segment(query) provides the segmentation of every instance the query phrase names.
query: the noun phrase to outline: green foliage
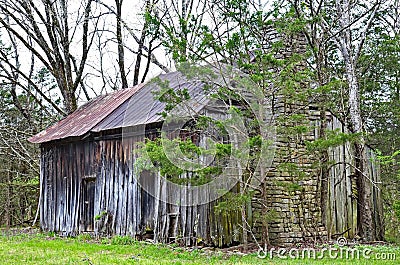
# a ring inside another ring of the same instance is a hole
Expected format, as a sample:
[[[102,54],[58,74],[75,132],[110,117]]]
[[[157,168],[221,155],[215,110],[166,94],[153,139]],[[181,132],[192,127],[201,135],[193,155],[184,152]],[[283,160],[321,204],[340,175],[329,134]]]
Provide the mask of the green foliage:
[[[360,76],[361,99],[362,101],[361,108],[369,134],[367,139],[369,144],[376,149],[377,158],[380,165],[382,183],[382,197],[384,201],[385,229],[387,239],[396,239],[400,237],[398,211],[398,203],[400,196],[400,164],[399,160],[400,140],[400,95],[399,91],[400,69],[400,38],[398,31],[393,33],[391,28],[379,24],[374,27],[373,34],[370,34],[359,60]]]
[[[303,33],[306,28],[309,24],[307,20],[302,17],[298,17],[296,13],[294,6],[290,6],[289,9],[279,16],[279,18],[275,24],[278,31],[279,32],[283,33],[289,36],[301,33]]]
[[[135,163],[136,169],[140,172],[144,170],[151,170],[154,172],[160,172],[161,176],[165,177],[171,181],[178,184],[183,184],[202,185],[207,183],[217,176],[222,173],[223,164],[224,158],[231,154],[231,144],[215,143],[215,149],[216,163],[193,172],[187,171],[174,164],[166,154],[164,148],[173,147],[177,147],[185,156],[191,160],[196,160],[203,154],[207,154],[208,151],[204,148],[198,146],[189,139],[185,140],[177,139],[157,138],[154,140],[147,140],[146,142],[139,151],[139,157]]]
[[[253,215],[254,221],[259,222],[266,226],[270,223],[274,222],[278,217],[279,216],[277,211],[274,209],[267,209],[267,211],[263,212],[255,212]]]
[[[52,231],[49,231],[49,233],[48,231],[46,235],[49,237],[54,237],[52,238],[56,237],[56,233]]]
[[[91,242],[93,239],[92,235],[89,233],[82,233],[84,234],[80,234],[75,238],[79,241],[84,242]]]
[[[305,142],[308,150],[311,151],[321,151],[326,150],[329,148],[336,147],[344,144],[348,142],[351,143],[355,142],[360,136],[360,134],[348,133],[344,133],[342,132],[338,129],[337,129],[333,131],[331,130],[326,130],[326,137],[324,138],[320,138],[311,142],[307,141]]]
[[[153,91],[154,96],[155,94],[155,99],[161,102],[166,102],[166,105],[164,110],[161,114],[164,118],[166,117],[168,112],[170,111],[176,106],[186,100],[190,99],[190,96],[187,89],[185,88],[184,88],[177,90],[170,88],[168,80],[163,81],[158,77],[153,79],[152,80],[153,83],[157,84],[160,89],[157,91]]]
[[[111,245],[132,245],[136,244],[137,241],[133,237],[129,236],[115,236],[111,238]]]
[[[94,217],[95,221],[97,221],[101,219],[107,215],[107,211],[102,211],[102,212]]]
[[[393,209],[397,218],[400,220],[400,201],[395,201],[393,205]]]
[[[376,157],[379,161],[381,165],[388,165],[392,164],[392,165],[397,163],[396,160],[397,156],[399,156],[400,154],[400,150],[395,151],[393,154],[389,155],[383,155],[381,151],[377,150],[376,151]]]
[[[281,137],[290,139],[297,138],[302,135],[308,133],[312,128],[309,121],[307,116],[303,114],[295,113],[290,113],[292,114],[283,115],[280,117],[276,118],[278,132]]]
[[[244,205],[248,205],[251,201],[251,200],[254,195],[254,191],[250,190],[247,190],[239,194],[234,192],[230,192],[226,193],[223,197],[214,208],[216,213],[219,214],[227,215],[233,211],[240,211]]]

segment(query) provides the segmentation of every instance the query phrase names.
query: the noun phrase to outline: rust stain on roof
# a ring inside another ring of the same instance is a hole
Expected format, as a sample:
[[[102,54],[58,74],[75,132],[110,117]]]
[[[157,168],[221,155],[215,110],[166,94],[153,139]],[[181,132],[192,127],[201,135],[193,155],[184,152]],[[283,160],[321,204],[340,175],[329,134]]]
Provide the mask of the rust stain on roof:
[[[81,136],[85,134],[114,111],[118,107],[138,91],[143,85],[143,83],[132,88],[121,90],[94,98],[79,108],[74,112],[43,131],[28,139],[31,143],[42,143],[74,136]]]

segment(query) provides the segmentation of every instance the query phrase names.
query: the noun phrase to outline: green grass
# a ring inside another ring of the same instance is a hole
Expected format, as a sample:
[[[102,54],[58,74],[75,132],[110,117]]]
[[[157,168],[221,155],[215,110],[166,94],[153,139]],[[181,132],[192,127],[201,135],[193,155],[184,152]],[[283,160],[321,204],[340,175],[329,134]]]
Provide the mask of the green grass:
[[[250,254],[245,256],[233,255],[228,255],[221,252],[205,252],[201,250],[195,250],[189,251],[182,248],[160,245],[149,244],[144,242],[138,242],[126,237],[117,237],[110,239],[104,239],[99,242],[93,241],[87,236],[80,236],[76,238],[61,238],[50,235],[39,234],[31,235],[22,234],[11,236],[0,236],[0,264],[366,264],[370,265],[377,264],[400,264],[400,250],[398,247],[378,246],[373,247],[367,246],[372,250],[370,259],[361,258],[360,260],[344,259],[331,259],[327,257],[321,260],[313,259],[288,259],[270,258],[262,259],[258,258],[256,253]],[[396,253],[396,260],[388,260],[384,261],[376,260],[374,254],[377,253]]]

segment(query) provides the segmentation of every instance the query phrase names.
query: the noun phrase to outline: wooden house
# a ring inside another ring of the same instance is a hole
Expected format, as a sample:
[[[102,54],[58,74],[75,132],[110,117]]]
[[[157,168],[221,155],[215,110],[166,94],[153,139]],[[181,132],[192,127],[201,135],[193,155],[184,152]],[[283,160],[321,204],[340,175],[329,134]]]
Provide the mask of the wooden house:
[[[138,143],[143,142],[145,138],[151,138],[156,134],[162,120],[160,113],[166,105],[155,100],[153,93],[158,86],[154,83],[149,83],[97,97],[57,123],[31,138],[31,142],[40,144],[41,151],[40,200],[40,222],[42,230],[58,232],[64,235],[76,235],[83,232],[91,232],[101,235],[127,235],[140,237],[146,234],[154,235],[156,241],[169,242],[179,239],[189,244],[201,239],[207,244],[224,245],[232,244],[236,240],[233,231],[238,228],[235,223],[239,216],[216,216],[213,207],[215,203],[204,204],[193,207],[179,206],[185,198],[183,194],[173,194],[177,199],[177,205],[168,204],[166,200],[158,200],[147,191],[142,189],[143,183],[139,184],[134,170],[135,152],[139,147]],[[190,95],[195,98],[203,94],[203,85],[196,82],[188,82],[178,71],[160,76],[163,81],[168,80],[173,89],[188,88]],[[162,189],[149,172],[143,172],[140,178],[146,181],[150,189]],[[128,119],[131,131],[137,132],[123,137],[125,124]],[[172,196],[165,192],[164,197]]]
[[[167,187],[162,187],[148,171],[137,177],[133,167],[137,157],[135,151],[140,143],[153,135],[162,124],[163,119],[160,113],[166,105],[157,101],[152,92],[157,89],[157,83],[151,82],[97,97],[49,128],[30,138],[31,142],[40,144],[41,151],[40,166],[40,226],[45,231],[52,231],[67,235],[89,232],[101,235],[126,235],[138,237],[151,236],[156,242],[167,242],[178,241],[188,245],[200,242],[208,245],[227,246],[241,242],[241,217],[239,213],[219,214],[214,209],[217,201],[189,206],[182,203],[194,194],[171,193]],[[284,97],[275,97],[272,108],[276,118],[289,112],[298,112],[306,116],[306,123],[316,127],[296,140],[277,138],[277,152],[294,151],[298,154],[303,152],[304,156],[292,156],[291,162],[301,166],[301,177],[283,169],[280,165],[288,162],[276,155],[262,185],[262,192],[256,193],[247,211],[248,222],[256,238],[261,239],[266,224],[259,217],[272,212],[267,220],[269,237],[273,244],[286,244],[340,235],[352,238],[358,233],[357,200],[354,195],[354,161],[350,143],[329,149],[329,159],[336,162],[323,172],[313,167],[319,160],[318,155],[306,151],[305,141],[313,141],[319,138],[321,122],[321,111],[313,105],[295,108],[295,104],[286,102]],[[186,88],[192,97],[198,97],[204,94],[202,83],[188,81],[179,71],[159,76],[174,89]],[[379,190],[374,186],[372,197],[375,214],[373,218],[378,236],[383,234],[381,220],[382,210]],[[346,127],[332,113],[326,112],[326,129],[347,131]],[[147,189],[162,193],[161,197],[173,197],[176,204],[154,197],[138,183],[138,177],[146,181]],[[371,160],[369,167],[371,180],[379,182],[379,172],[372,160],[373,155],[369,151]],[[123,137],[126,126],[137,132]],[[265,203],[260,202],[260,197],[267,198]],[[128,116],[129,124],[125,123]]]

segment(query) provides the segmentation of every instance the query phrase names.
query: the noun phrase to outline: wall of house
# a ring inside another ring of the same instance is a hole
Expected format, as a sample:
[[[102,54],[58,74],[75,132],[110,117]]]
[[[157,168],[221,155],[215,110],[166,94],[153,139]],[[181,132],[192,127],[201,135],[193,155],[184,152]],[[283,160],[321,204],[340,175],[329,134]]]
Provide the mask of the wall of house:
[[[327,189],[328,198],[326,208],[326,227],[329,236],[345,236],[349,238],[354,238],[357,234],[358,219],[357,214],[357,197],[356,174],[356,164],[353,147],[349,142],[343,145],[329,149],[329,158],[330,164],[327,179],[328,182]],[[379,163],[376,159],[372,149],[367,147],[368,171],[368,176],[363,176],[369,178],[372,192],[371,201],[373,208],[374,215],[372,218],[374,221],[376,237],[383,238],[383,226],[382,221],[383,213],[380,187]],[[348,133],[347,128],[335,116],[329,115],[328,117],[327,130],[333,130],[337,129],[344,133]]]
[[[95,223],[96,232],[100,234],[113,234],[139,236],[149,232],[154,235],[155,241],[164,242],[171,242],[178,240],[182,243],[191,245],[201,242],[208,244],[223,245],[230,245],[235,240],[233,233],[235,222],[235,216],[217,216],[213,211],[215,203],[199,205],[191,207],[179,206],[181,202],[193,199],[196,194],[190,194],[183,191],[179,194],[171,193],[170,183],[161,182],[154,173],[141,171],[140,175],[133,169],[137,153],[138,143],[143,142],[143,136],[135,136],[127,138],[114,140],[103,140],[99,142],[99,150],[101,154],[101,164],[96,180],[96,196],[94,212],[96,216],[101,216]],[[166,203],[167,198],[173,196],[177,202],[177,206]],[[156,199],[143,190],[144,185],[147,190],[152,189],[151,194],[158,194],[160,200]]]
[[[138,147],[138,143],[143,141],[143,136],[132,136],[122,140],[120,136],[109,139],[87,139],[83,141],[43,145],[41,159],[41,226],[44,231],[53,231],[65,235],[75,235],[85,232],[90,232],[97,235],[128,235],[140,238],[147,237],[153,239],[157,242],[177,242],[189,245],[201,244],[221,246],[227,246],[240,241],[237,222],[241,219],[236,211],[228,214],[215,214],[214,207],[217,202],[189,207],[180,206],[179,202],[191,200],[198,194],[189,193],[172,194],[168,183],[161,183],[154,173],[143,172],[138,176],[134,169],[136,155],[135,151]],[[142,189],[143,184],[148,189],[153,189],[153,194],[159,194],[161,200],[157,200]],[[175,197],[179,205],[172,205],[166,202],[168,197]]]
[[[99,159],[97,151],[98,147],[96,143],[92,141],[83,143],[78,142],[42,145],[41,150],[41,168],[40,183],[41,187],[40,202],[40,219],[42,229],[46,231],[53,231],[62,232],[67,235],[72,235],[80,231],[93,230],[93,222],[90,220],[92,215],[93,201],[88,198],[94,193],[91,183],[96,172]],[[84,187],[88,190],[83,191]]]

